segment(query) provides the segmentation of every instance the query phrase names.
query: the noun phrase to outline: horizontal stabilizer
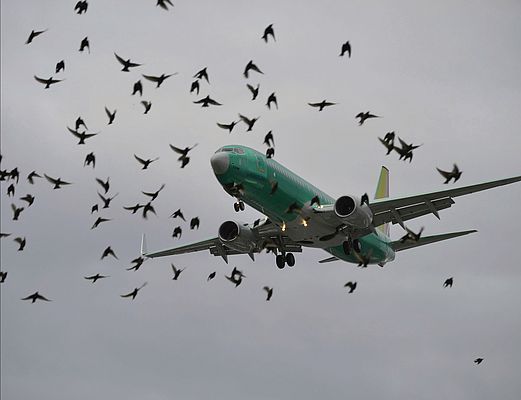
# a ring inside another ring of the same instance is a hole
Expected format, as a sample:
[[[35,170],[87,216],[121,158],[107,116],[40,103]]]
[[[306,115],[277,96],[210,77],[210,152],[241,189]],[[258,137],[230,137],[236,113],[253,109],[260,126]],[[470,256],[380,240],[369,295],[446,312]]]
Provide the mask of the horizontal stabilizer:
[[[465,231],[455,232],[437,235],[432,236],[422,237],[417,241],[406,241],[403,243],[400,241],[395,241],[389,244],[396,252],[413,248],[437,242],[442,241],[477,232],[477,230],[469,230]]]

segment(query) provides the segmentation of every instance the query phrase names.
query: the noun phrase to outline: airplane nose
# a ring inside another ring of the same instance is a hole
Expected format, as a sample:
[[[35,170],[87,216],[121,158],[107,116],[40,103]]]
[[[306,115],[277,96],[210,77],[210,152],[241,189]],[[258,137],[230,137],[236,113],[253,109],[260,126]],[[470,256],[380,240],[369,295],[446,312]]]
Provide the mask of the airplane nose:
[[[229,154],[223,152],[219,152],[219,153],[214,154],[211,158],[210,162],[215,174],[218,175],[226,173],[229,167],[230,162],[229,158]]]

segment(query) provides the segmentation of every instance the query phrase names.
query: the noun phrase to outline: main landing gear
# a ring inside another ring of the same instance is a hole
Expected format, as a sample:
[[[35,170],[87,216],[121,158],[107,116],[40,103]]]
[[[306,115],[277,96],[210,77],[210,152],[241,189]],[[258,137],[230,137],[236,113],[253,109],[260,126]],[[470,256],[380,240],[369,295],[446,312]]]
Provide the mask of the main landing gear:
[[[286,253],[282,254],[278,254],[276,257],[276,264],[279,269],[283,269],[287,263],[288,267],[293,267],[295,264],[295,258],[293,254],[291,253]]]
[[[349,239],[343,242],[342,244],[344,253],[349,256],[353,250],[357,253],[361,253],[361,245],[359,240],[358,239],[352,240],[350,237]]]
[[[245,207],[244,202],[241,200],[240,200],[235,203],[234,204],[234,209],[236,212],[243,211],[244,211]]]

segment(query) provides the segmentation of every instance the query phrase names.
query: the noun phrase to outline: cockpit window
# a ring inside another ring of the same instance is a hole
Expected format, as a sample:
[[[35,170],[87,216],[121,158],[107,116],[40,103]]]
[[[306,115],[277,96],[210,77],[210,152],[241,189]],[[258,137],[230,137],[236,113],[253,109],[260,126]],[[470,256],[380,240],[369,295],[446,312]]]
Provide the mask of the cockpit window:
[[[234,153],[240,154],[244,154],[244,150],[241,148],[234,148]]]
[[[235,148],[225,147],[221,147],[214,153],[225,152],[232,152],[238,154],[243,154],[245,153],[243,149],[241,148]]]

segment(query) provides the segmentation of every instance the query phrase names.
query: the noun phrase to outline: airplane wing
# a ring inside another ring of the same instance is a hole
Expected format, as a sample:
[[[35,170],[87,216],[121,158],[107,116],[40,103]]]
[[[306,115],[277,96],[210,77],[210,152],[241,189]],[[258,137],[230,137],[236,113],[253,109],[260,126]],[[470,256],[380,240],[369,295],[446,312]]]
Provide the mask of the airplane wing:
[[[509,178],[469,186],[412,196],[394,199],[388,199],[376,200],[370,203],[369,206],[373,214],[373,223],[375,227],[388,222],[397,223],[404,227],[404,221],[419,217],[431,213],[435,215],[439,220],[439,215],[438,211],[451,207],[454,202],[453,198],[521,181],[521,176]]]
[[[228,263],[228,255],[247,254],[254,260],[253,253],[260,253],[263,249],[283,250],[286,252],[302,252],[301,245],[293,241],[286,236],[282,234],[279,227],[268,219],[257,226],[251,228],[254,234],[255,240],[255,245],[251,252],[241,252],[228,247],[217,237],[212,238],[190,244],[154,252],[148,252],[146,248],[144,235],[142,240],[141,253],[143,257],[150,258],[154,258],[195,252],[207,250],[215,256],[221,256]]]
[[[421,246],[462,236],[477,232],[476,230],[466,230],[468,231],[455,232],[437,235],[432,236],[422,237],[417,241],[407,241],[403,243],[400,241],[396,241],[389,243],[395,252],[409,249]]]

